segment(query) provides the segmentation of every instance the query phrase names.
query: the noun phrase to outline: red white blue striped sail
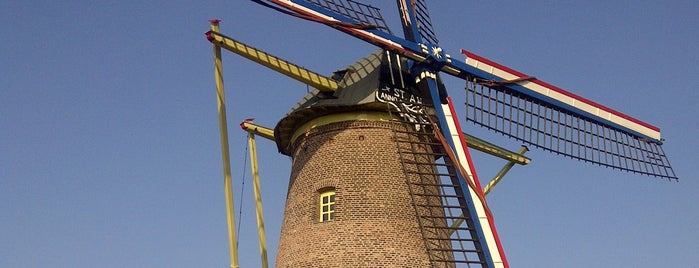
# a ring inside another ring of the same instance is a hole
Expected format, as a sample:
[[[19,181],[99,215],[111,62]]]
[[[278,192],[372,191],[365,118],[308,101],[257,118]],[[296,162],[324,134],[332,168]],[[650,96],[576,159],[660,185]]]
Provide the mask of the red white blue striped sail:
[[[469,121],[543,149],[577,159],[613,168],[654,176],[677,179],[661,146],[660,129],[627,115],[544,82],[467,51],[461,50],[466,57],[466,65],[491,75],[499,79],[474,77],[468,80],[466,104],[467,117]]]

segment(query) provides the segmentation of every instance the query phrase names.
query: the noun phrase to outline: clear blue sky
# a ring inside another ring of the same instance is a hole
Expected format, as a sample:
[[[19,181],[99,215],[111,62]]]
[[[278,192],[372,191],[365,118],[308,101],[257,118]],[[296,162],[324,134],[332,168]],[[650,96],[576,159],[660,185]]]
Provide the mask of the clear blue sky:
[[[211,47],[203,33],[209,29],[208,19],[222,19],[221,32],[327,75],[371,52],[376,48],[321,25],[282,15],[248,1],[3,1],[0,5],[0,195],[0,267],[228,267],[228,250]],[[429,1],[433,21],[444,49],[455,57],[464,48],[658,126],[666,140],[664,147],[680,179],[678,183],[602,168],[539,151],[531,151],[532,165],[515,167],[488,197],[511,267],[695,267],[699,261],[699,182],[694,167],[697,161],[699,58],[699,1],[435,1]],[[224,63],[236,205],[243,204],[240,243],[241,267],[260,267],[249,168],[241,191],[245,154],[245,134],[236,127],[244,118],[255,117],[257,123],[272,127],[306,91],[305,86],[227,52]],[[258,138],[262,184],[270,259],[274,260],[290,167],[290,158],[277,154],[275,145]],[[486,181],[505,163],[474,152],[479,177]],[[462,122],[466,131],[516,151],[520,144]],[[394,30],[399,31],[394,1],[364,1],[381,7]],[[464,83],[448,79],[449,94],[459,99]]]

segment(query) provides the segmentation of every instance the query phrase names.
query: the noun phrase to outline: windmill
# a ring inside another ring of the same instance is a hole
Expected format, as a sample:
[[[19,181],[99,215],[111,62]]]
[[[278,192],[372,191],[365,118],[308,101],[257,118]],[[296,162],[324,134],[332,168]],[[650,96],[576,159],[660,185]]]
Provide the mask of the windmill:
[[[462,51],[465,61],[455,60],[440,48],[424,1],[397,1],[403,26],[404,38],[392,34],[378,9],[352,0],[273,0],[259,3],[284,13],[326,25],[378,46],[380,50],[337,72],[331,77],[325,77],[245,46],[214,30],[207,35],[215,45],[228,48],[315,87],[275,127],[273,136],[281,153],[292,156],[293,164],[277,261],[279,267],[376,266],[452,267],[504,267],[508,265],[469,153],[454,107],[441,80],[442,73],[464,80],[466,84],[466,120],[545,150],[600,165],[647,175],[677,179],[661,147],[662,141],[658,128],[467,51]],[[502,155],[519,155],[508,151]]]

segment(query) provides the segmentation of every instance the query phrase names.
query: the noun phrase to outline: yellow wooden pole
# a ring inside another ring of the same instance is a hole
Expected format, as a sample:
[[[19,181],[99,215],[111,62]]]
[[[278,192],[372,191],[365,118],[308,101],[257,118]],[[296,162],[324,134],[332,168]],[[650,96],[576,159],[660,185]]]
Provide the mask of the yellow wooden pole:
[[[484,187],[483,191],[484,195],[487,195],[495,186],[495,185],[499,183],[504,176],[515,164],[515,162],[511,161],[504,166],[488,184]],[[527,146],[522,146],[518,152],[517,154],[521,156],[523,156],[528,150]]]
[[[249,120],[246,120],[240,124],[243,129],[249,132],[252,132],[257,135],[272,141],[275,141],[274,134],[274,130],[269,128],[254,124],[251,119],[247,119]]]
[[[222,71],[221,48],[215,44],[213,45],[214,63],[214,71],[217,94],[217,103],[219,119],[222,156],[224,179],[224,187],[226,206],[229,242],[231,268],[239,268],[238,256],[237,252],[234,209],[230,161],[228,137],[225,101],[224,87],[222,75]],[[219,31],[219,20],[211,20],[211,31]]]
[[[513,152],[501,147],[478,138],[470,135],[464,132],[462,132],[469,148],[471,148],[500,158],[516,164],[525,165],[529,164],[532,160],[522,155],[521,150],[519,153]]]
[[[250,156],[251,167],[253,178],[253,183],[254,195],[256,203],[256,210],[258,230],[258,234],[260,251],[262,264],[262,268],[268,268],[268,261],[267,254],[265,233],[263,215],[263,211],[260,185],[258,164],[257,160],[256,147],[255,136],[253,131],[248,131],[248,140]]]
[[[310,86],[324,92],[336,92],[340,87],[336,81],[330,78],[309,70],[300,66],[260,50],[212,30],[206,34],[211,42],[223,48],[271,69]]]

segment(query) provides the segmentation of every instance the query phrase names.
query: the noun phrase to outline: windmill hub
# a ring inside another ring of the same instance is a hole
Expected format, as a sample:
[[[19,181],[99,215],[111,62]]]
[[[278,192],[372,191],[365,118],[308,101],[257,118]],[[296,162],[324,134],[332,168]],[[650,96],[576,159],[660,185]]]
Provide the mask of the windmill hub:
[[[428,68],[435,72],[439,72],[443,66],[451,63],[451,56],[445,53],[442,48],[436,45],[431,45],[419,44],[419,48],[420,47],[424,55],[426,55],[425,60],[420,63],[429,67]]]

